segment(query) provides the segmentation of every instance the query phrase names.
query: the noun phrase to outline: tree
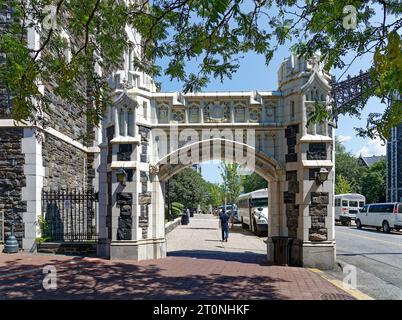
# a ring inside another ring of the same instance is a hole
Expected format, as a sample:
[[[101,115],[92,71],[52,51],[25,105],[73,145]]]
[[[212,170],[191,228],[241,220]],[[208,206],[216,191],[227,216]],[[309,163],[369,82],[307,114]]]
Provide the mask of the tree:
[[[254,172],[252,174],[243,176],[242,179],[243,192],[246,193],[254,191],[259,189],[266,188],[267,188],[268,184],[268,182],[263,178]]]
[[[240,195],[241,185],[241,180],[239,172],[241,166],[236,163],[230,164],[222,161],[219,167],[221,171],[221,176],[223,180],[223,184],[224,196],[226,196],[226,200],[227,204],[232,204],[237,203],[238,197]]]
[[[371,166],[364,175],[361,180],[361,185],[362,193],[366,198],[366,203],[371,203],[386,202],[386,160],[382,159]]]
[[[204,201],[208,206],[210,204],[215,207],[219,206],[224,202],[224,198],[222,186],[218,184],[213,183],[209,182],[206,182],[206,185],[208,197],[209,198]]]
[[[361,193],[361,189],[360,184],[361,179],[367,169],[359,163],[358,159],[345,150],[345,147],[336,139],[335,148],[335,186],[339,187],[342,179],[346,180],[346,181],[350,187],[350,192]]]
[[[335,194],[343,194],[350,193],[352,192],[352,188],[348,180],[346,179],[341,175],[339,175],[335,185]]]
[[[238,68],[243,53],[253,51],[264,56],[268,65],[276,49],[287,41],[294,41],[293,52],[310,57],[318,51],[327,71],[334,67],[346,72],[359,56],[367,56],[374,61],[370,74],[376,84],[373,88],[366,88],[361,103],[346,106],[342,110],[317,108],[320,117],[329,117],[343,114],[360,115],[367,98],[375,95],[384,100],[393,98],[393,93],[402,92],[402,57],[400,36],[402,5],[398,0],[382,0],[377,2],[340,0],[336,1],[257,0],[248,2],[241,0],[203,0],[199,1],[179,0],[130,1],[98,0],[34,0],[28,1],[0,0],[1,14],[12,13],[7,30],[0,35],[0,52],[7,57],[0,68],[1,84],[12,97],[13,115],[16,120],[42,120],[42,112],[49,108],[50,101],[38,89],[37,83],[54,84],[54,93],[65,100],[91,107],[88,111],[91,121],[98,123],[110,99],[110,91],[107,84],[107,78],[112,70],[118,69],[124,52],[134,45],[125,36],[126,24],[135,27],[142,37],[140,54],[134,58],[134,68],[154,76],[164,73],[174,79],[184,82],[184,91],[198,91],[205,86],[212,77],[220,79],[230,78]],[[389,129],[402,121],[401,101],[392,101],[383,113],[372,113],[368,118],[366,128],[358,131],[362,135],[387,137]],[[39,23],[43,24],[39,48],[27,48],[25,38],[28,29]],[[154,61],[163,57],[170,59],[166,69],[162,70]],[[90,89],[90,95],[75,89],[84,81]],[[188,72],[188,64],[195,60],[199,63],[197,72]],[[63,31],[74,39],[70,44],[63,36]],[[345,62],[349,53],[355,54],[350,63]],[[377,22],[376,11],[382,13],[383,19]],[[351,17],[355,16],[358,23],[354,29]],[[64,53],[71,48],[71,61]],[[102,69],[102,73],[95,72],[98,64]],[[48,4],[53,4],[53,9],[49,11]]]
[[[169,190],[170,202],[177,202],[183,204],[187,208],[195,208],[202,203],[204,196],[205,187],[205,182],[201,175],[201,174],[190,168],[185,168],[170,179],[169,184]]]

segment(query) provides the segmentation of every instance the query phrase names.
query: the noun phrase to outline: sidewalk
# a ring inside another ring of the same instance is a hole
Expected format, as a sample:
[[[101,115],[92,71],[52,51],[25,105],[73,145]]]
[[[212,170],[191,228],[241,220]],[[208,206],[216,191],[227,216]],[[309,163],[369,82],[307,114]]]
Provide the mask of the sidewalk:
[[[303,268],[272,266],[266,264],[265,244],[262,239],[254,236],[250,232],[231,231],[228,243],[219,242],[220,234],[216,218],[210,219],[197,216],[190,219],[190,225],[178,227],[167,236],[168,257],[165,259],[136,262],[130,261],[112,261],[95,258],[90,258],[44,255],[16,254],[12,255],[0,254],[0,299],[207,299],[211,300],[218,299],[354,299],[316,273]],[[55,263],[57,271],[57,290],[48,291],[43,288],[42,283],[44,277],[42,266]]]

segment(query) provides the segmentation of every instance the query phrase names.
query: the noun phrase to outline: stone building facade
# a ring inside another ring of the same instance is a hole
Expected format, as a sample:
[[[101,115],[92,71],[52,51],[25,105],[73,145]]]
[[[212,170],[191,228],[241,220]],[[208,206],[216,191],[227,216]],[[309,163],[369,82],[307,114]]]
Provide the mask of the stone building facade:
[[[98,130],[88,126],[85,115],[85,108],[68,103],[52,95],[52,89],[40,84],[39,91],[50,96],[52,103],[49,110],[45,116],[49,122],[48,126],[42,127],[29,123],[15,123],[11,115],[11,101],[10,96],[0,82],[0,218],[4,217],[4,234],[5,240],[10,234],[10,225],[14,224],[15,234],[22,249],[29,251],[36,251],[36,238],[40,236],[38,218],[43,214],[42,201],[42,191],[65,189],[86,190],[93,188],[97,190],[96,170],[99,162],[99,151],[97,140],[99,134]],[[36,50],[39,46],[39,34],[32,28],[27,34],[27,45]],[[6,30],[6,22],[12,18],[0,15],[0,32]]]
[[[255,171],[269,182],[269,235],[267,247],[267,259],[273,262],[273,240],[275,236],[293,237],[292,264],[324,268],[332,268],[335,258],[335,242],[333,204],[334,182],[334,130],[327,122],[307,125],[308,114],[314,110],[316,103],[327,104],[330,78],[317,59],[309,60],[292,56],[281,64],[278,74],[278,89],[274,91],[234,92],[166,93],[157,91],[146,75],[138,74],[135,83],[123,77],[127,70],[119,72],[129,85],[115,90],[114,105],[109,107],[102,126],[101,156],[99,174],[99,236],[98,255],[112,259],[146,259],[163,258],[166,254],[164,222],[165,195],[165,182],[182,169],[207,160],[226,160],[229,154],[247,154],[244,166]],[[321,183],[316,180],[321,170],[328,175]],[[225,149],[228,145],[232,147],[231,152]]]
[[[95,189],[99,196],[99,225],[98,256],[114,259],[153,259],[166,257],[166,243],[164,223],[165,201],[165,181],[184,168],[210,159],[241,161],[244,166],[256,172],[269,182],[269,236],[267,246],[267,260],[274,261],[274,236],[293,237],[292,264],[330,269],[335,262],[335,243],[333,201],[334,187],[334,130],[327,122],[307,125],[308,116],[315,108],[316,103],[327,104],[330,78],[317,58],[310,60],[292,56],[281,64],[278,73],[278,88],[273,91],[180,93],[158,92],[154,82],[147,74],[133,70],[133,58],[140,55],[140,48],[135,47],[124,54],[124,62],[121,70],[116,70],[110,77],[109,83],[113,91],[113,104],[107,108],[100,130],[88,127],[84,109],[66,104],[54,97],[54,103],[49,115],[54,121],[46,128],[17,124],[10,119],[8,102],[0,102],[0,187],[1,195],[0,210],[5,216],[7,232],[11,222],[15,222],[19,241],[24,250],[35,250],[35,238],[39,235],[38,218],[42,214],[41,195],[43,190],[61,188]],[[139,36],[135,30],[126,28],[127,36],[131,43],[141,43]],[[29,44],[38,47],[38,36],[33,31]],[[321,171],[327,173],[322,181],[317,181]],[[83,135],[92,138],[82,140]],[[41,87],[43,93],[50,93]]]
[[[402,124],[391,129],[391,133],[390,138],[387,143],[387,194],[386,192],[387,201],[391,202],[398,201],[402,202]]]

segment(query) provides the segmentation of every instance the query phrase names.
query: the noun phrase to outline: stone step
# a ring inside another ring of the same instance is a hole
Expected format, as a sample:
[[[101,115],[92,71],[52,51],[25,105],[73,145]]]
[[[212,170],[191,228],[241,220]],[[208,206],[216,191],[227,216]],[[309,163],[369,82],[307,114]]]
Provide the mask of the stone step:
[[[37,253],[64,254],[70,254],[87,255],[91,255],[96,254],[97,248],[97,243],[79,242],[45,242],[47,243],[38,244],[37,249]]]

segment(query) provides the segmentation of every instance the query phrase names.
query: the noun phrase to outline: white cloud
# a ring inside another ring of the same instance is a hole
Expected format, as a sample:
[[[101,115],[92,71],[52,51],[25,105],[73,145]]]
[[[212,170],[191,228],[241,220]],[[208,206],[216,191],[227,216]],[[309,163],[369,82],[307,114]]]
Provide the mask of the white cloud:
[[[353,138],[350,136],[338,135],[340,136],[337,136],[338,141],[341,143],[347,142],[351,140]]]
[[[365,157],[366,157],[374,155],[380,156],[378,155],[385,155],[386,153],[386,145],[379,139],[375,139],[373,140],[369,140],[368,143],[361,148],[356,152],[356,156],[360,156],[361,155]]]

